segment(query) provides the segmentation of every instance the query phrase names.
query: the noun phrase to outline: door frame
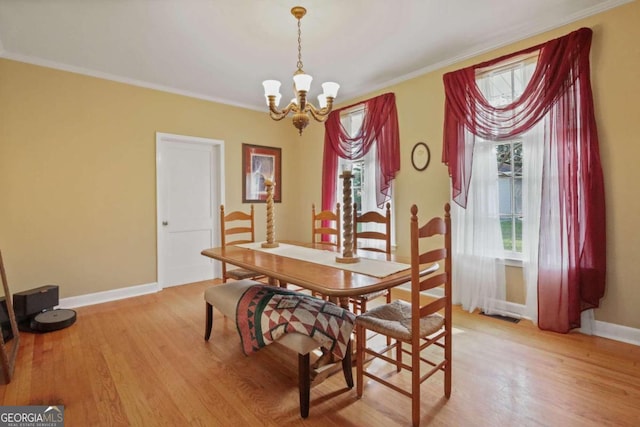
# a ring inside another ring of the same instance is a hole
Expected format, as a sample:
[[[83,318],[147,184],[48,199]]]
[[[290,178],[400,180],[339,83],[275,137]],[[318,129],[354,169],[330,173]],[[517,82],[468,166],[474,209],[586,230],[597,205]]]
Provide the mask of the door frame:
[[[162,223],[162,213],[161,209],[164,201],[163,197],[161,172],[163,171],[160,153],[160,145],[168,143],[171,144],[180,144],[184,143],[195,144],[208,145],[213,148],[214,155],[218,161],[216,165],[217,173],[212,176],[211,188],[218,192],[220,204],[224,204],[225,196],[224,190],[225,186],[224,177],[225,177],[224,160],[224,141],[207,138],[156,132],[156,219],[157,251],[156,255],[158,288],[162,290],[165,286],[166,280],[162,262],[162,255],[166,247],[166,243],[164,237]],[[219,233],[215,233],[216,228],[215,226],[219,221],[219,210],[214,207],[212,215],[214,222],[213,227],[214,245],[219,245],[220,238]],[[213,278],[221,276],[221,267],[219,262],[214,262],[212,266]]]

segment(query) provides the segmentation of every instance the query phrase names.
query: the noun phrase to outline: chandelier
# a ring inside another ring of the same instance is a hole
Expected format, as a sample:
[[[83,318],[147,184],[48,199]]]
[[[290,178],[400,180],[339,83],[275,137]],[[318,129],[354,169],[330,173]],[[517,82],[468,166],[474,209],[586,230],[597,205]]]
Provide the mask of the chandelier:
[[[282,110],[278,110],[278,106],[281,98],[280,90],[281,82],[276,80],[265,80],[263,83],[266,101],[270,112],[270,117],[274,120],[279,121],[286,117],[289,113],[293,113],[293,124],[299,131],[300,136],[309,122],[309,114],[318,122],[324,122],[327,118],[332,109],[333,101],[337,95],[340,85],[334,82],[326,82],[322,84],[323,92],[318,98],[319,109],[307,101],[307,94],[310,89],[312,77],[304,72],[301,56],[301,19],[306,13],[306,8],[299,6],[291,8],[291,12],[298,22],[298,54],[297,69],[293,74],[295,96],[287,106]]]

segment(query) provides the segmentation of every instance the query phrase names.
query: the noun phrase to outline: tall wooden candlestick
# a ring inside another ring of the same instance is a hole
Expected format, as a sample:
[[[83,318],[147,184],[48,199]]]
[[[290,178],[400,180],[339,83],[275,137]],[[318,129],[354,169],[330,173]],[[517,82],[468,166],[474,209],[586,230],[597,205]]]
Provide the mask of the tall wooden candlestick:
[[[343,252],[342,257],[336,257],[336,261],[340,263],[355,263],[359,261],[358,257],[354,256],[353,239],[353,220],[352,191],[351,186],[352,172],[349,170],[344,170],[340,176],[343,180],[343,231]]]
[[[265,183],[267,194],[266,204],[267,216],[267,241],[262,243],[262,248],[274,248],[280,246],[275,240],[275,228],[273,211],[274,207],[274,188],[275,184],[271,179],[266,179]]]

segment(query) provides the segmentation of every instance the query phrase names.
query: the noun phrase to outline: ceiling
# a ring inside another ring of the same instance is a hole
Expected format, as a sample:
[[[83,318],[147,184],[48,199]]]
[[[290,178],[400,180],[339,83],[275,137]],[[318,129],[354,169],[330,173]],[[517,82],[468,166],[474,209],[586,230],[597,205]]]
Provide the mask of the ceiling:
[[[290,8],[300,4],[309,10],[302,20],[302,57],[305,71],[314,77],[310,95],[314,100],[323,81],[337,81],[341,86],[336,102],[342,102],[401,81],[625,3],[629,0],[251,0],[0,0],[0,56],[17,60],[197,97],[232,105],[261,110],[266,109],[261,82],[266,79],[281,80],[284,99],[288,99],[289,83],[297,62],[297,25]]]

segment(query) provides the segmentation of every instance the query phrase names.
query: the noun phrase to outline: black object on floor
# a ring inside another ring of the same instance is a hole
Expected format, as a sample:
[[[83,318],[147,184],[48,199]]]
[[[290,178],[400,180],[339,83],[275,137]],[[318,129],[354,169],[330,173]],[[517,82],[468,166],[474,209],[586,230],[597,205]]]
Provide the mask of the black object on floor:
[[[489,317],[495,318],[501,320],[507,321],[511,323],[517,323],[521,320],[520,319],[508,316],[505,316],[497,314],[487,314],[483,312],[480,312],[480,314]]]
[[[29,320],[25,321],[19,323],[19,329],[24,332],[33,332],[38,333],[49,332],[65,328],[71,326],[76,320],[76,313],[74,310],[66,309],[54,309],[41,312]]]
[[[13,294],[13,305],[16,317],[20,321],[30,318],[37,314],[46,310],[51,310],[55,306],[59,304],[59,287],[56,285],[48,285]]]

